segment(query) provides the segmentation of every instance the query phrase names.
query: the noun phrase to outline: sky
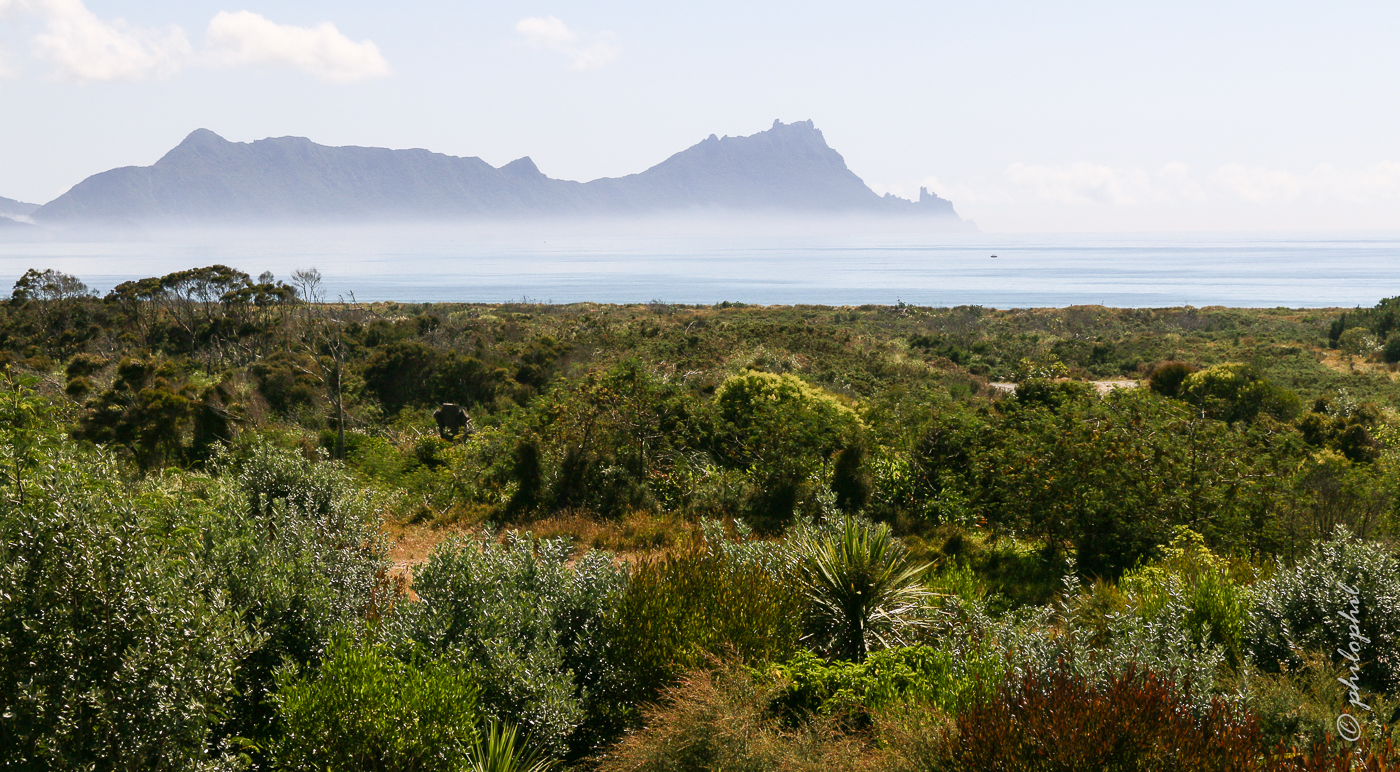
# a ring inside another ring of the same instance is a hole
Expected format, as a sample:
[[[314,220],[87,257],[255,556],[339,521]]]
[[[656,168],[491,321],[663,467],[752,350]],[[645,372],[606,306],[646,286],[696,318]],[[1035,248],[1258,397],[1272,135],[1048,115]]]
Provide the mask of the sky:
[[[1349,230],[1400,230],[1400,2],[1021,2],[708,0],[704,3],[420,0],[301,0],[277,3],[256,0],[0,0],[0,195],[43,204],[94,172],[125,165],[149,165],[197,127],[239,142],[293,134],[331,145],[418,147],[502,164],[528,154],[550,177],[583,180],[638,172],[711,135],[747,135],[782,121],[812,120],[853,171],[877,191],[912,197],[927,185],[987,232]]]

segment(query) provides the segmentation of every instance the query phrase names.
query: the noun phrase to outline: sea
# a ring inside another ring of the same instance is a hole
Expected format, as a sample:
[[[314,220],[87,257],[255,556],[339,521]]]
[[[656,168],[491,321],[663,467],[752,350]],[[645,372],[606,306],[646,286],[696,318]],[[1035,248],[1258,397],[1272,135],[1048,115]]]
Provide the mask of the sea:
[[[295,269],[317,268],[330,299],[409,302],[651,303],[713,304],[725,301],[758,304],[977,306],[1000,308],[1058,307],[1095,304],[1116,307],[1218,306],[1307,308],[1371,306],[1384,297],[1400,295],[1400,233],[1186,233],[1150,234],[835,233],[719,234],[513,232],[509,233],[337,231],[250,234],[184,233],[134,240],[0,244],[0,282],[14,282],[28,268],[52,268],[74,275],[101,293],[124,281],[210,264],[227,264],[256,276],[267,270],[283,280]]]

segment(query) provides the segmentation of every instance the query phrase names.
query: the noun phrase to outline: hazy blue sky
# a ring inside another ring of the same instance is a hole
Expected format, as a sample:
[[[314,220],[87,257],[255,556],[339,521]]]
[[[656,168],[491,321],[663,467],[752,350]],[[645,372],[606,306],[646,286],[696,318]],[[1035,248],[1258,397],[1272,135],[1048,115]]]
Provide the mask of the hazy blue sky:
[[[118,165],[149,164],[198,126],[238,141],[285,135],[303,135],[323,143],[425,148],[500,164],[527,154],[550,176],[579,180],[637,172],[710,134],[748,134],[783,121],[813,119],[855,172],[878,191],[909,195],[928,184],[987,230],[1400,229],[1400,2],[1169,2],[797,2],[712,0],[690,4],[596,0],[589,2],[298,1],[224,3],[192,0],[0,0],[0,195],[43,203],[90,174]]]

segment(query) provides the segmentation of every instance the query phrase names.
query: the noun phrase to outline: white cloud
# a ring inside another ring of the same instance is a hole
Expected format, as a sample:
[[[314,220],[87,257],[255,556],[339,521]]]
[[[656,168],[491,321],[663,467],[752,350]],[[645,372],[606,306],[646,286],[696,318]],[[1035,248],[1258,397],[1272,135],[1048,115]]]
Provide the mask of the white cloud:
[[[563,53],[572,58],[571,67],[577,70],[597,69],[618,58],[621,52],[614,34],[609,32],[582,35],[571,30],[559,19],[553,16],[526,18],[517,23],[516,29],[523,37],[526,44],[537,49],[545,48]]]
[[[0,0],[0,19],[41,21],[43,26],[30,37],[34,56],[53,64],[58,78],[79,82],[130,80],[168,77],[191,65],[222,67],[251,66],[285,66],[304,71],[325,82],[347,82],[389,74],[389,66],[372,41],[353,42],[328,22],[310,28],[278,24],[250,11],[220,12],[209,22],[204,52],[196,53],[182,29],[173,25],[158,29],[137,27],[121,19],[103,20],[90,11],[81,0]],[[14,73],[0,51],[0,78]]]
[[[1179,162],[1156,167],[1107,165],[1088,162],[1062,164],[1013,164],[986,176],[968,175],[940,180],[930,177],[920,182],[954,203],[959,213],[991,227],[1033,231],[1207,229],[1400,228],[1400,162],[1387,160],[1350,166],[1323,164],[1302,170],[1231,163],[1194,171]]]
[[[221,12],[212,19],[206,33],[206,54],[213,63],[225,66],[287,66],[307,72],[324,81],[341,83],[388,75],[389,66],[372,40],[352,41],[328,21],[312,28],[277,24],[255,13],[241,11],[236,13]]]
[[[80,0],[0,0],[0,14],[13,18],[31,16],[43,19],[45,28],[31,38],[34,54],[54,65],[58,78],[79,82],[125,80],[167,77],[178,71],[189,57],[192,49],[183,31],[173,25],[160,29],[140,28],[120,19],[102,20],[85,7]]]
[[[1076,206],[1101,205],[1128,206],[1142,204],[1188,203],[1242,203],[1268,205],[1307,201],[1317,203],[1362,204],[1400,198],[1400,163],[1384,161],[1364,168],[1343,168],[1324,163],[1305,173],[1227,163],[1200,180],[1182,163],[1172,163],[1155,170],[1132,167],[1114,167],[1083,162],[1064,165],[1029,165],[1015,162],[1006,169],[1004,185],[981,186],[974,191],[964,191],[968,200],[1016,202],[1031,199]]]
[[[1212,176],[1211,182],[1222,190],[1248,202],[1265,204],[1294,201],[1303,198],[1338,201],[1353,204],[1400,197],[1400,163],[1384,161],[1369,167],[1357,169],[1338,168],[1330,164],[1322,164],[1305,174],[1233,164],[1222,167]]]
[[[1198,201],[1206,199],[1206,195],[1199,185],[1191,180],[1187,167],[1180,163],[1170,163],[1153,172],[1139,168],[1118,168],[1082,162],[1074,164],[1057,166],[1044,166],[1013,163],[1007,170],[1006,175],[1012,186],[1030,194],[1035,198],[1056,203],[1081,205],[1088,204],[1133,204],[1147,202]]]

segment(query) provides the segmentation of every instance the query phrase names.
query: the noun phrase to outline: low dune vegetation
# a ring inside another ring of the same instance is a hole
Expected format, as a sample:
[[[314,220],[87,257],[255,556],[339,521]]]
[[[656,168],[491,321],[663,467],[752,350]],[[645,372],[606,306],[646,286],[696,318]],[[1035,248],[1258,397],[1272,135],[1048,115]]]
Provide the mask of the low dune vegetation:
[[[29,271],[0,312],[0,765],[16,770],[822,770],[1379,770],[1400,768],[1400,339],[1390,298],[1371,309],[1030,309],[709,305],[361,304],[326,298],[315,270],[256,277],[214,265],[122,284],[103,297],[59,271]]]

